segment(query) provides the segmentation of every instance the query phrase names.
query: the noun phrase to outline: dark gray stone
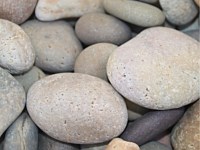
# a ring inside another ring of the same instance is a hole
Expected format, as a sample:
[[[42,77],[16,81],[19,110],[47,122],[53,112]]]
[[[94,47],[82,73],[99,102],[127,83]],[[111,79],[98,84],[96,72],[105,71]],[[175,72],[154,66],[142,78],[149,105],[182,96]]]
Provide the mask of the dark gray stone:
[[[172,149],[167,146],[158,142],[154,141],[152,142],[150,142],[145,144],[140,147],[140,150],[170,150]]]

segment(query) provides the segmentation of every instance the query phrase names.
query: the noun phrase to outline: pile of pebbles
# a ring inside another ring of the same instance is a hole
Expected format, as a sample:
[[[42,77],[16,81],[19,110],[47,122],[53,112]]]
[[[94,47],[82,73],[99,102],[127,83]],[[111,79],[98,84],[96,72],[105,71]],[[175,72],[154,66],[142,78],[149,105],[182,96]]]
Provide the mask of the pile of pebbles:
[[[0,150],[126,150],[200,150],[200,44],[199,30],[200,26],[199,9],[200,5],[199,0],[0,0]]]

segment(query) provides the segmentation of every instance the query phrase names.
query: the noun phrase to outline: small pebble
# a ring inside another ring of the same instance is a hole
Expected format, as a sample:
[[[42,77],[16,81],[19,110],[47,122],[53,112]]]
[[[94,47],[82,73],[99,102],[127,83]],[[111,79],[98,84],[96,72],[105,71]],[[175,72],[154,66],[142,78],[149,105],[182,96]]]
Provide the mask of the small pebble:
[[[193,104],[186,112],[179,122],[176,125],[173,129],[172,132],[171,139],[174,150],[199,150],[200,148],[200,109],[200,100],[199,100]]]
[[[38,146],[38,130],[36,126],[30,118],[27,113],[22,113],[16,121],[10,126],[6,132],[4,143],[4,150],[37,150]]]
[[[170,148],[165,145],[158,142],[152,141],[154,142],[150,142],[145,144],[140,147],[141,150],[172,150]]]
[[[87,144],[81,145],[81,150],[105,150],[108,143],[109,142],[103,142],[105,143],[93,144]]]
[[[82,16],[77,22],[75,28],[76,33],[78,37],[84,44],[89,45],[97,43],[107,42],[108,43],[112,43],[118,45],[119,45],[127,41],[131,38],[131,31],[129,27],[123,22],[112,16],[100,13],[90,13]]]
[[[117,47],[116,45],[108,43],[99,43],[90,46],[83,50],[77,58],[75,62],[74,72],[79,73],[87,74],[98,77],[107,81],[108,80],[107,78],[106,67],[108,59],[110,55]]]
[[[125,141],[119,138],[116,138],[112,140],[108,145],[105,150],[140,150],[139,146],[136,144],[131,142]]]

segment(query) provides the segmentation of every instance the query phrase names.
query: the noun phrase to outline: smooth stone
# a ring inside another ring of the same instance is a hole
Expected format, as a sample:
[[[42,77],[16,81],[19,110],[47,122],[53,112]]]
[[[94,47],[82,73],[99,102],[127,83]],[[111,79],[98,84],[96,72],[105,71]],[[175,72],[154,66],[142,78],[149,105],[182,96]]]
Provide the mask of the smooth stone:
[[[134,38],[117,48],[110,56],[107,65],[107,73],[109,80],[114,88],[127,99],[141,106],[152,109],[163,110],[177,108],[190,104],[199,98],[200,81],[199,74],[199,61],[200,51],[199,49],[200,43],[181,32],[176,30],[164,27],[153,27],[143,31]]]
[[[158,8],[149,4],[144,3],[142,2],[126,0],[104,0],[103,3],[105,9],[108,13],[125,21],[142,27],[148,27],[160,25],[164,23],[165,17],[161,10]]]
[[[199,29],[197,30],[192,30],[184,32],[186,34],[194,39],[197,39],[195,40],[200,41],[200,33]]]
[[[78,56],[82,49],[82,48],[81,44],[77,38],[73,29],[68,23],[64,21],[46,22],[42,22],[35,20],[31,20],[21,25],[24,30],[30,37],[36,52],[36,60],[35,65],[45,71],[53,73],[72,71],[73,71],[76,57]]]
[[[81,150],[105,150],[108,143],[109,142],[103,142],[105,143],[93,144],[87,144],[81,145]]]
[[[29,90],[27,96],[27,108],[30,115],[33,120],[38,126],[42,130],[47,134],[52,137],[58,140],[65,142],[77,144],[90,144],[101,143],[109,140],[120,135],[126,127],[128,118],[127,109],[124,100],[115,90],[110,84],[103,80],[99,78],[92,76],[84,74],[76,73],[61,73],[59,74],[51,75],[44,78],[36,82]]]
[[[200,7],[200,1],[198,0],[194,0],[196,4]]]
[[[39,141],[38,150],[79,150],[78,146],[66,143],[61,142],[54,139],[44,134],[40,133],[39,136]]]
[[[8,20],[17,24],[20,24],[24,22],[30,17],[33,12],[37,2],[37,0],[1,0],[0,3],[0,18]]]
[[[79,17],[87,13],[94,12],[99,12],[103,13],[104,11],[102,3],[102,0],[39,0],[35,11],[36,16],[39,20],[46,21],[51,21],[60,19],[65,18],[70,18]]]
[[[147,143],[141,146],[140,149],[143,150],[172,150],[170,148],[165,145],[155,141],[153,141],[148,143]]]
[[[147,113],[133,122],[129,122],[126,128],[122,134],[121,133],[121,138],[127,141],[130,141],[135,143],[139,145],[142,145],[152,140],[164,132],[171,127],[181,118],[184,113],[185,108],[180,108],[176,109],[167,110],[157,111],[151,111]]]
[[[5,70],[1,68],[0,69],[0,113],[0,137],[4,132],[12,123],[20,114],[24,108],[26,99],[25,98],[25,92],[21,84],[11,75]]]
[[[198,12],[198,9],[194,3],[194,1],[192,0],[172,0],[159,0],[160,4],[167,19],[167,20],[175,25],[182,26],[180,25],[184,25],[192,21],[196,16]]]
[[[29,88],[30,88],[32,84],[44,77],[46,76],[42,70],[35,66],[33,66],[29,71],[23,74],[15,76],[14,77],[24,88],[26,92],[27,92]]]
[[[26,33],[17,25],[11,22],[6,20],[0,19],[0,42],[1,40],[0,45],[1,48],[0,53],[0,65],[1,67],[6,69],[12,74],[19,74],[27,71],[32,67],[35,60],[35,52],[32,45],[30,40]]]
[[[16,121],[10,126],[6,132],[4,143],[4,150],[37,150],[38,146],[38,130],[36,126],[27,113],[22,113]]]
[[[200,148],[200,125],[200,108],[200,100],[199,100],[193,104],[186,112],[179,122],[176,125],[173,129],[171,135],[171,140],[174,150],[199,150]]]
[[[105,150],[140,150],[139,146],[136,144],[131,142],[125,141],[119,138],[116,138],[112,140],[107,146]]]
[[[131,31],[129,27],[125,23],[114,17],[106,14],[98,13],[89,13],[84,15],[83,15],[77,22],[75,26],[75,30],[78,37],[83,43],[87,45],[91,45],[97,43],[112,43],[118,45],[119,45],[127,41],[131,38]]]
[[[99,43],[90,46],[84,49],[77,58],[75,62],[74,72],[79,73],[87,74],[98,77],[107,81],[108,80],[107,77],[106,67],[108,59],[110,55],[117,47],[116,45],[108,43]]]

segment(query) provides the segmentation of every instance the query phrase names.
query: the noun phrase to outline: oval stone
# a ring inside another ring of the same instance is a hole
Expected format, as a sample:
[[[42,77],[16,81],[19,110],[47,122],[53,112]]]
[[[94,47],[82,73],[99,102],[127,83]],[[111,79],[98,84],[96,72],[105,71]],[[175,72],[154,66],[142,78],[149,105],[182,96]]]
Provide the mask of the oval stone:
[[[185,34],[170,28],[162,27],[155,27],[144,30],[134,38],[116,49],[110,56],[107,65],[107,74],[110,81],[116,90],[129,100],[144,107],[161,110],[178,108],[193,102],[199,98],[200,81],[199,74],[199,67],[200,63],[199,59],[200,53],[199,47],[200,43]]]
[[[131,31],[129,27],[123,22],[112,16],[104,14],[98,13],[90,13],[82,16],[77,22],[75,28],[76,33],[78,37],[84,44],[89,45],[97,43],[101,43],[103,42],[110,43],[114,44],[119,45],[127,41],[131,38]]]
[[[0,137],[4,132],[12,123],[20,114],[24,108],[25,104],[25,92],[21,84],[11,75],[5,70],[1,68],[0,69],[0,113]]]
[[[161,10],[156,7],[149,4],[146,4],[142,2],[126,0],[104,0],[103,4],[105,9],[108,13],[125,21],[133,24],[139,26],[144,27],[148,27],[160,25],[163,23],[164,23],[165,17]]]
[[[30,115],[33,120],[38,126],[41,129],[50,136],[61,141],[70,143],[81,144],[86,144],[101,143],[109,140],[121,134],[125,127],[126,127],[128,115],[127,114],[127,109],[124,100],[114,89],[110,84],[103,80],[89,75],[76,73],[60,73],[62,74],[57,74],[46,77],[38,81],[29,89],[27,97],[27,108]]]
[[[10,73],[15,74],[17,74],[22,73],[27,71],[32,67],[35,60],[35,51],[34,51],[30,40],[26,33],[17,25],[11,22],[6,20],[0,19],[0,42],[1,40],[0,45],[1,49],[0,50],[0,66],[3,68],[7,69]]]

